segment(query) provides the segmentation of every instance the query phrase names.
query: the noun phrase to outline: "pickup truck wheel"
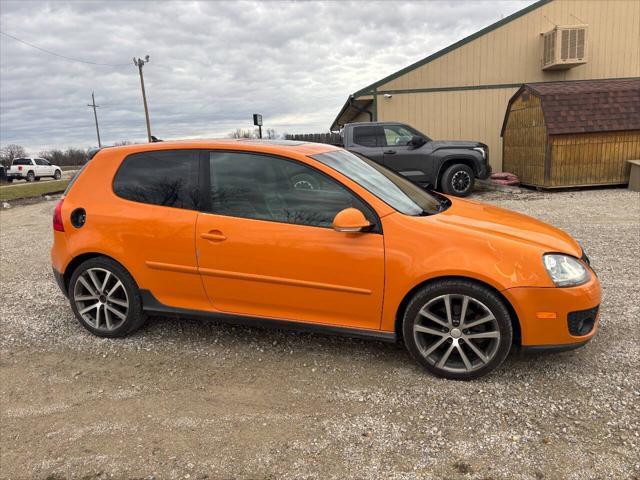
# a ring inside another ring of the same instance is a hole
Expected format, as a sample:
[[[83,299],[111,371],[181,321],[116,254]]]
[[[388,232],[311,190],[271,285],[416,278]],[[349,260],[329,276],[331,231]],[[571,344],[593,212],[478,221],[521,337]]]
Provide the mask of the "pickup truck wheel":
[[[35,179],[35,175],[33,171],[29,171],[27,174],[26,181],[29,182],[33,182]]]
[[[463,197],[470,195],[473,190],[475,178],[473,170],[469,166],[462,164],[456,164],[447,168],[441,178],[441,188],[444,193],[456,196]]]
[[[100,257],[90,259],[79,265],[72,275],[69,285],[69,291],[71,307],[80,324],[95,335],[103,337],[122,337],[132,332],[142,326],[145,320],[145,315],[142,308],[142,302],[138,287],[129,273],[119,263],[107,258]]]
[[[6,179],[8,183],[12,183],[13,182],[13,178],[8,178]]]
[[[41,177],[35,177],[35,181],[40,181],[41,179]]]
[[[60,170],[56,170],[54,174],[54,178],[55,180],[59,180],[61,177],[61,172]]]

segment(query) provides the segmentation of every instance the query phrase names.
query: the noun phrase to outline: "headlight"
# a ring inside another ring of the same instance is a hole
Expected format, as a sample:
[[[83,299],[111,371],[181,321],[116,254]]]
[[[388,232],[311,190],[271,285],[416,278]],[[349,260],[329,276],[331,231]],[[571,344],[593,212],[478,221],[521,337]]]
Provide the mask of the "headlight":
[[[484,148],[482,147],[474,147],[473,150],[480,152],[484,160],[485,158],[486,160],[486,152]]]
[[[567,255],[559,254],[545,254],[543,257],[543,263],[549,275],[556,286],[561,287],[577,286],[587,282],[590,278],[589,273],[583,264],[575,258]]]

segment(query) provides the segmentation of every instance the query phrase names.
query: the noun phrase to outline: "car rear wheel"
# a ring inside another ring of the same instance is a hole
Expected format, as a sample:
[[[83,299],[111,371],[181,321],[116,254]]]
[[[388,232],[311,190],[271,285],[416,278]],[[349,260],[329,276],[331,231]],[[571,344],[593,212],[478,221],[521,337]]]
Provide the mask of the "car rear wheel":
[[[60,170],[56,170],[54,174],[54,178],[55,180],[59,180],[61,177],[61,172]]]
[[[473,170],[469,166],[462,164],[456,164],[447,168],[441,178],[441,187],[443,192],[454,196],[465,197],[471,194],[474,186],[475,178]]]
[[[142,326],[145,320],[141,299],[137,285],[129,273],[118,263],[108,258],[101,257],[86,260],[74,272],[69,283],[69,295],[72,308],[77,319],[85,328],[95,335],[103,337],[122,337],[132,332]]]
[[[33,182],[35,180],[35,176],[34,172],[31,171],[27,173],[26,181],[29,182]]]
[[[449,379],[470,380],[486,375],[496,368],[503,362],[510,350],[513,334],[509,312],[501,300],[490,289],[470,281],[460,280],[447,280],[435,282],[424,287],[415,294],[406,309],[403,320],[403,337],[408,351],[415,360],[435,375]]]

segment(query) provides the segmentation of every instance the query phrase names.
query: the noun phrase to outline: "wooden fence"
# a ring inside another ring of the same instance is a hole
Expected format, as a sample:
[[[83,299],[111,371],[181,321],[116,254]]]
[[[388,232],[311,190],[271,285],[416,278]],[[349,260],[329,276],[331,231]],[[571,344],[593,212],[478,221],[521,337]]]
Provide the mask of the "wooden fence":
[[[291,140],[308,142],[321,143],[342,146],[342,139],[339,133],[312,133],[310,134],[286,134],[285,136],[286,140]]]

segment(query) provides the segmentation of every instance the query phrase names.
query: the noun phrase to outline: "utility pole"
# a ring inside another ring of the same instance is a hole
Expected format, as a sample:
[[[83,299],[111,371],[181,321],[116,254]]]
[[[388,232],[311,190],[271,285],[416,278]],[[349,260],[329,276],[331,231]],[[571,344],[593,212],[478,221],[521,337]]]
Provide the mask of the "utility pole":
[[[98,142],[98,148],[102,148],[99,130],[96,107],[97,108],[100,106],[95,104],[95,101],[94,92],[92,92],[92,104],[87,104],[87,106],[92,107],[94,115],[96,130]]]
[[[138,67],[140,79],[145,113],[146,121],[146,125],[148,138],[148,142],[151,143],[152,141],[151,135],[149,115],[145,90],[143,74],[143,68],[144,64],[149,62],[150,58],[149,55],[146,55],[144,60],[134,57],[133,60],[134,65]]]

